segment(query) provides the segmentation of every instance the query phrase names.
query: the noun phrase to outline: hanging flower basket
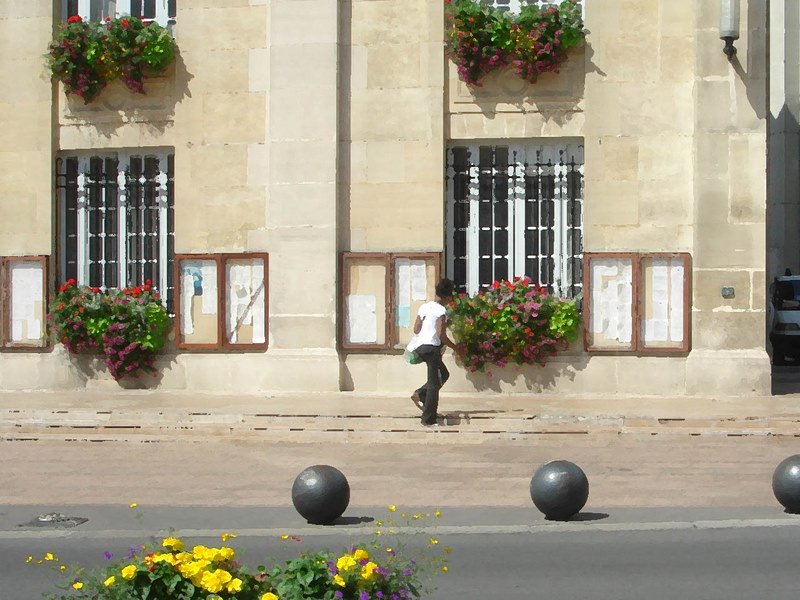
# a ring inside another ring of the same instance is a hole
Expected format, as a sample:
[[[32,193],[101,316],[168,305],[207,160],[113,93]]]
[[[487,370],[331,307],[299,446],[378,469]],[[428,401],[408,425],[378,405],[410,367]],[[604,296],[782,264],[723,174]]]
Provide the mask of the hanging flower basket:
[[[484,4],[478,0],[444,0],[446,7],[446,46],[448,54],[456,64],[460,78],[468,84],[478,86],[486,75],[495,69],[512,65],[518,75],[533,84],[541,73],[556,72],[567,58],[568,50],[582,44],[585,37],[580,7],[575,0],[564,0],[558,5],[541,6],[524,4],[517,16]]]
[[[47,60],[53,77],[63,83],[67,93],[79,96],[87,103],[91,102],[107,84],[115,79],[122,79],[130,90],[137,93],[144,93],[144,80],[148,75],[157,74],[165,70],[174,60],[176,50],[175,43],[170,32],[156,23],[144,23],[139,18],[131,17],[108,19],[104,22],[84,21],[78,16],[73,16],[59,26],[50,45]]]
[[[555,297],[549,294],[546,289],[532,283],[528,277],[507,281],[495,281],[489,289],[472,296],[462,295],[454,299],[450,308],[449,321],[454,340],[463,346],[462,362],[469,371],[483,371],[488,367],[496,366],[501,368],[510,363],[519,365],[534,364],[544,366],[549,358],[568,348],[570,342],[576,340],[580,324],[580,315],[575,301]]]
[[[161,302],[158,293],[152,289],[149,280],[142,286],[104,292],[95,287],[78,287],[74,279],[70,279],[58,289],[50,308],[49,319],[54,336],[73,354],[86,353],[99,353],[115,381],[127,376],[137,377],[140,372],[155,373],[154,360],[156,354],[165,346],[171,325],[170,317]]]

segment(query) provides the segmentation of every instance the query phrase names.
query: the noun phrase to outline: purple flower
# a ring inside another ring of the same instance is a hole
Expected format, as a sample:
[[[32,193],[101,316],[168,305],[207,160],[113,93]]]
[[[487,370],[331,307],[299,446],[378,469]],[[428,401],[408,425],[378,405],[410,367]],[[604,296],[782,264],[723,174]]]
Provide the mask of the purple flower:
[[[359,594],[359,600],[369,600],[369,594],[365,591],[361,591]]]
[[[339,600],[343,598],[343,593],[340,591],[336,591],[334,594],[334,598],[337,598],[335,599]]]
[[[407,577],[411,576],[413,572],[412,571],[410,568],[405,568],[402,572],[403,576]]]
[[[103,555],[105,560],[111,560],[113,556],[113,554],[112,553],[108,551],[104,551]]]

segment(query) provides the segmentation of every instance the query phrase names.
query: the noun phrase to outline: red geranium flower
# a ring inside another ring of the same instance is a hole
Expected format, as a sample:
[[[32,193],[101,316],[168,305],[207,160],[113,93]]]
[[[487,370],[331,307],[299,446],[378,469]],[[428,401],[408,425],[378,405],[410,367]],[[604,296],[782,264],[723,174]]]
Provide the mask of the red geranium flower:
[[[79,15],[75,15],[68,18],[67,21],[68,24],[78,23],[82,23],[82,19]]]

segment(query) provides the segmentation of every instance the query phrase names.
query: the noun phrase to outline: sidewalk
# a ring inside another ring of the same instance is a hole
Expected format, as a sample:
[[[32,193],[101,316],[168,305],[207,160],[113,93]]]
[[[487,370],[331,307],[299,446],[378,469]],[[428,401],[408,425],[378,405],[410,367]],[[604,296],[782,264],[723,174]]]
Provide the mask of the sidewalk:
[[[55,392],[0,392],[0,440],[62,439],[99,441],[108,440],[142,441],[197,436],[211,436],[296,441],[342,440],[363,441],[411,441],[472,443],[495,439],[524,439],[532,435],[613,434],[719,436],[800,436],[800,395],[717,398],[685,397],[570,397],[535,394],[463,396],[443,393],[440,402],[440,426],[426,429],[419,425],[419,412],[407,396],[354,393],[278,393],[259,395],[226,395],[140,390]]]
[[[0,441],[4,441],[0,478],[7,483],[0,492],[0,505],[70,504],[127,506],[132,500],[144,506],[290,506],[290,490],[295,477],[310,464],[330,464],[344,470],[352,488],[352,506],[493,506],[530,507],[529,483],[536,466],[553,459],[571,460],[582,467],[591,481],[592,507],[777,507],[771,489],[771,476],[778,462],[797,452],[800,433],[800,395],[748,398],[642,398],[497,395],[478,397],[442,395],[443,426],[424,429],[419,423],[419,412],[408,397],[341,393],[244,396],[130,391],[91,393],[0,393]]]

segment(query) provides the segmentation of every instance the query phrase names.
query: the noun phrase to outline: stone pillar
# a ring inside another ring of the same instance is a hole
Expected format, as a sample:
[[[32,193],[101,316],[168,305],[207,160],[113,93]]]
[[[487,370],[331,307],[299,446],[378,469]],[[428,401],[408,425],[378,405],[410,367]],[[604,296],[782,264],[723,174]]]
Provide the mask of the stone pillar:
[[[766,211],[766,7],[762,2],[742,2],[741,37],[736,43],[737,53],[730,62],[722,51],[723,43],[719,38],[719,2],[706,0],[697,4],[695,79],[694,216],[692,352],[687,359],[686,386],[689,394],[768,394],[770,390],[770,363],[765,349]],[[721,298],[722,286],[735,288],[734,298]]]
[[[269,175],[267,217],[267,247],[270,252],[270,301],[271,357],[297,358],[296,367],[303,370],[304,389],[339,390],[339,364],[336,349],[337,266],[337,189],[339,0],[272,0],[270,10],[270,72],[268,118]]]

